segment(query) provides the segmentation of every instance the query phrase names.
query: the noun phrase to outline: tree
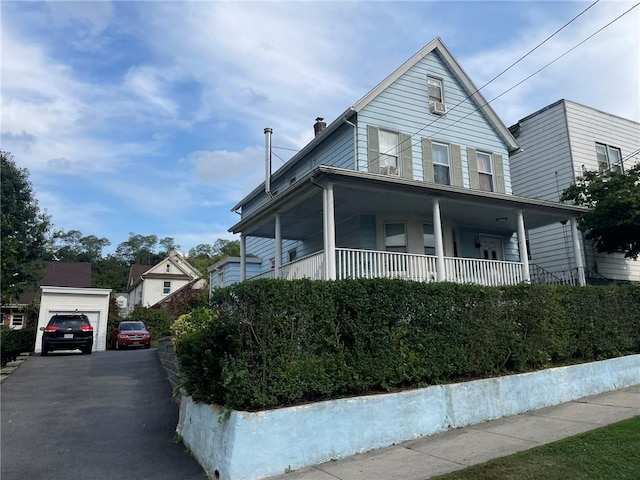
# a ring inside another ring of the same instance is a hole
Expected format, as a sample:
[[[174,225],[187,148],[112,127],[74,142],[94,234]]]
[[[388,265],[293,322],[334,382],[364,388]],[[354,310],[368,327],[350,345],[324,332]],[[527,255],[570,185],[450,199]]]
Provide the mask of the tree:
[[[595,247],[599,252],[610,253],[618,251],[625,251],[625,257],[637,259],[640,254],[640,163],[624,173],[607,170],[586,172],[583,177],[579,177],[576,184],[571,186],[564,191],[561,200],[565,201],[569,200],[578,205],[588,207],[589,211],[580,216],[578,222],[580,230],[587,232],[586,237],[594,242]]]
[[[1,281],[2,301],[10,301],[39,280],[43,272],[41,262],[46,256],[46,234],[50,228],[50,220],[48,215],[40,210],[29,179],[29,173],[27,169],[20,169],[16,165],[11,154],[0,150],[1,166],[0,176],[1,180],[0,204],[2,209],[1,232],[0,240],[2,249],[1,262]]]
[[[160,255],[165,258],[172,250],[176,250],[176,251],[180,250],[181,246],[175,243],[175,239],[172,237],[166,237],[158,241],[158,243],[161,248]]]
[[[80,231],[74,230],[67,231],[59,230],[53,233],[51,240],[51,256],[53,260],[60,261],[96,262],[102,258],[102,250],[111,244],[109,240],[105,238],[99,238],[94,235],[84,236]]]
[[[223,258],[229,256],[238,257],[240,254],[240,245],[239,240],[235,240],[217,239],[213,245],[207,244],[199,244],[189,250],[188,257],[189,263],[200,271],[204,278],[208,280],[208,275],[207,268]]]
[[[154,235],[145,236],[131,232],[128,240],[119,244],[116,249],[115,255],[127,265],[138,264],[152,265],[158,262],[162,259],[155,251],[158,243],[158,237]]]

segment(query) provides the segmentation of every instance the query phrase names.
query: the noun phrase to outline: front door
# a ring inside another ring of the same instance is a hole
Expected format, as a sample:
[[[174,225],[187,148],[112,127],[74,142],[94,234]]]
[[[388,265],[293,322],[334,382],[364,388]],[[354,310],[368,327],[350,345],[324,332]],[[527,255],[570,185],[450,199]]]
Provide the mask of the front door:
[[[501,237],[484,235],[480,235],[479,239],[480,241],[480,258],[487,260],[504,260],[503,242]]]

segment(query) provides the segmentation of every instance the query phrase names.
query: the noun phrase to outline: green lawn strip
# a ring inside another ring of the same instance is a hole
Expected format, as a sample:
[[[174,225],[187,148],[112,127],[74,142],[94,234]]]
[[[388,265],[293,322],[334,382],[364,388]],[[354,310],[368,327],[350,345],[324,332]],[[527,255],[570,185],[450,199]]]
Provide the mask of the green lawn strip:
[[[512,479],[523,480],[535,479],[554,480],[593,479],[628,480],[640,480],[640,416],[543,446],[467,468],[450,474],[434,477],[440,480],[508,480]]]

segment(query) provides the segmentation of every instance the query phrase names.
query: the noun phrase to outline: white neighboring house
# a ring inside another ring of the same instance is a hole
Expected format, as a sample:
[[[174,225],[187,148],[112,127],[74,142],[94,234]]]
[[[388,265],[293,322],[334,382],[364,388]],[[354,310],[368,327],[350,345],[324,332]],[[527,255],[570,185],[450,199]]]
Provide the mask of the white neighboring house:
[[[106,351],[106,338],[110,293],[111,289],[66,287],[41,286],[41,300],[35,350],[38,354],[42,349],[42,334],[41,327],[46,327],[51,317],[55,314],[68,314],[81,313],[86,314],[94,330],[93,351]]]
[[[127,287],[128,300],[127,305],[127,313],[131,312],[136,305],[141,304],[145,307],[150,307],[164,300],[184,288],[202,289],[205,283],[197,269],[190,265],[184,256],[178,252],[172,250],[167,257],[154,266],[142,265],[132,265],[130,271]]]
[[[510,153],[511,177],[513,194],[549,201],[558,201],[564,190],[573,183],[584,171],[608,168],[625,171],[639,162],[640,150],[640,123],[562,99],[524,118],[510,128],[522,150]],[[572,245],[570,226],[566,223],[557,222],[550,225],[530,230],[529,239],[531,262],[542,269],[560,276],[572,269],[574,265],[574,249]],[[603,278],[611,280],[640,282],[640,261],[625,259],[623,253],[602,254],[597,252],[591,243],[583,237],[586,274],[593,282]]]

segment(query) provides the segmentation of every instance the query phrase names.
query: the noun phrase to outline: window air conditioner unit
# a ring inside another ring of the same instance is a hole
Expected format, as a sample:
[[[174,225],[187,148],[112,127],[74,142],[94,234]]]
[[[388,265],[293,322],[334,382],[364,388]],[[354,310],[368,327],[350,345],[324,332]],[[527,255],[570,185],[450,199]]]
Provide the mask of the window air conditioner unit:
[[[382,166],[380,172],[384,175],[390,175],[397,176],[399,175],[397,166]]]
[[[430,112],[434,114],[440,115],[444,115],[447,111],[446,106],[444,103],[440,102],[431,102],[430,105]]]

